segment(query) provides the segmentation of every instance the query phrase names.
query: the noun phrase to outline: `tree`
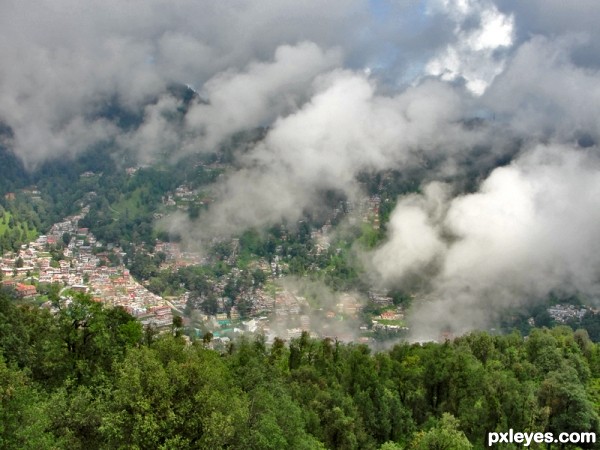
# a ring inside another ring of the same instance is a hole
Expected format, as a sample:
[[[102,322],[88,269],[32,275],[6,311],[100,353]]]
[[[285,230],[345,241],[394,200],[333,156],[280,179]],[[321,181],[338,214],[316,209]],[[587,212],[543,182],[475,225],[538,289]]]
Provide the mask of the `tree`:
[[[313,435],[307,434],[301,408],[293,400],[284,386],[275,379],[267,383],[261,383],[249,393],[251,405],[248,423],[246,425],[248,435],[244,443],[244,448],[271,449],[275,450],[287,448],[300,449],[314,449],[325,448]]]
[[[0,448],[10,450],[48,448],[55,448],[56,441],[53,435],[47,432],[48,422],[44,409],[46,405],[46,401],[23,372],[7,367],[4,361],[0,356]]]
[[[455,417],[445,412],[438,424],[427,432],[418,432],[413,442],[411,448],[415,450],[471,450],[473,447],[466,437],[463,432],[459,430],[459,422]]]
[[[564,367],[559,370],[551,372],[541,385],[538,396],[540,404],[549,409],[549,419],[548,430],[557,434],[561,432],[582,432],[587,431],[600,432],[600,420],[593,404],[588,398],[584,388],[581,384],[574,369],[570,367]]]
[[[104,440],[102,425],[102,419],[107,413],[107,408],[110,403],[108,386],[99,378],[93,386],[64,384],[50,395],[48,404],[44,412],[50,423],[48,427],[61,444],[60,448],[67,448],[77,450],[82,450],[90,448],[103,448]]]
[[[230,372],[218,354],[199,346],[187,349],[182,339],[164,335],[150,346],[131,350],[123,361],[117,365],[115,385],[109,411],[103,419],[103,430],[108,448],[196,448],[203,449],[226,448],[244,448],[240,443],[244,431],[242,425],[248,421],[248,404],[246,396],[234,385]]]
[[[203,336],[203,344],[206,345],[210,344],[213,338],[213,334],[210,332],[206,332]]]
[[[404,447],[397,443],[390,441],[388,441],[380,446],[379,449],[380,450],[404,450]]]
[[[172,331],[175,336],[180,336],[182,331],[183,325],[183,320],[182,316],[174,315],[172,321]]]
[[[78,381],[83,382],[90,379],[97,373],[110,371],[113,363],[124,356],[128,348],[136,345],[142,340],[142,331],[141,324],[121,307],[106,309],[99,303],[92,301],[90,297],[84,294],[77,294],[69,307],[60,311],[58,318],[61,338],[66,346],[68,356],[65,363],[70,365],[70,373],[77,377]]]
[[[267,278],[266,274],[260,269],[256,268],[252,273],[252,277],[254,281],[255,286],[258,286],[264,284]]]

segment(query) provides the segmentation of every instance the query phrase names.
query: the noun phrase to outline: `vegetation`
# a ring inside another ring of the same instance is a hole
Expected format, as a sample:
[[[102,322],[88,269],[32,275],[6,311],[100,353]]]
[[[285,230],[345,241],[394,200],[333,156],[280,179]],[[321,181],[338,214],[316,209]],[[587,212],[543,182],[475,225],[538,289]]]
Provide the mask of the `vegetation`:
[[[80,226],[90,228],[100,241],[114,243],[152,243],[157,234],[153,228],[154,214],[161,212],[163,196],[185,182],[193,189],[213,182],[221,172],[217,170],[211,170],[198,163],[212,161],[215,155],[208,155],[185,158],[173,166],[157,165],[140,169],[131,175],[126,172],[127,166],[136,164],[108,143],[90,149],[72,160],[53,160],[28,173],[10,151],[0,145],[0,179],[0,252],[13,250],[37,235],[38,230],[43,232],[64,217],[77,212],[85,205],[90,205],[90,212]]]
[[[16,207],[13,212],[6,210],[0,206],[0,254],[6,251],[16,251],[22,243],[27,242],[36,237],[37,233],[35,228],[31,228],[33,220],[27,220],[27,211],[24,212]]]
[[[484,449],[487,432],[508,430],[565,432],[600,431],[600,347],[591,341],[584,330],[573,332],[570,328],[534,329],[526,341],[519,335],[491,336],[485,333],[473,333],[450,342],[416,345],[400,344],[387,351],[373,353],[367,346],[310,339],[307,334],[286,344],[278,339],[268,346],[260,336],[253,341],[243,339],[230,345],[223,355],[210,349],[210,337],[188,345],[180,335],[181,322],[173,326],[173,332],[157,336],[120,309],[107,309],[81,295],[55,315],[41,309],[15,305],[8,292],[0,292],[0,447],[8,449],[36,448],[129,448],[380,449]]]

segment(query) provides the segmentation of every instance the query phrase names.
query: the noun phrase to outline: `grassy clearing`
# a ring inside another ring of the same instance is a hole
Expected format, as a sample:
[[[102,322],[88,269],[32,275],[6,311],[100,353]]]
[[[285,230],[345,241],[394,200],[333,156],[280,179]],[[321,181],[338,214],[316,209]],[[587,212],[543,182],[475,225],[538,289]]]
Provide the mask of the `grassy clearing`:
[[[12,228],[10,225],[10,222],[13,217],[9,211],[5,211],[0,218],[0,236],[5,234],[7,231],[10,232],[14,230],[19,230],[20,234],[24,231],[26,236],[26,240],[29,241],[33,240],[37,237],[38,233],[35,228],[29,230],[27,223],[14,220]]]
[[[143,188],[138,188],[129,194],[124,196],[116,203],[112,205],[113,210],[117,212],[121,216],[127,215],[130,217],[135,217],[138,215],[146,212],[146,207],[145,209],[144,204],[141,200],[141,196]]]

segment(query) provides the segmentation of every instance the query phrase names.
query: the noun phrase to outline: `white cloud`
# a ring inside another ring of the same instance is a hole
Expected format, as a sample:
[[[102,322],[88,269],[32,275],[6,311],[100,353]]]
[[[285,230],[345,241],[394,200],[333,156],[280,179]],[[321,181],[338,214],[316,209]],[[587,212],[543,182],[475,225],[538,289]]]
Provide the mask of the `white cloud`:
[[[444,153],[445,159],[466,152],[486,137],[478,130],[466,131],[460,122],[465,107],[458,92],[453,88],[438,81],[430,81],[394,97],[381,96],[376,93],[376,85],[362,74],[346,71],[334,71],[317,78],[314,85],[315,94],[300,110],[276,120],[265,139],[236,161],[244,170],[231,173],[224,181],[220,201],[213,205],[201,228],[222,230],[274,224],[283,218],[297,220],[305,209],[318,208],[318,192],[328,189],[342,191],[351,197],[357,193],[356,175],[361,171],[408,167],[418,165],[424,156],[437,156]]]
[[[276,49],[273,62],[263,63],[253,62],[242,72],[232,71],[221,72],[206,82],[201,95],[208,100],[208,104],[198,102],[193,105],[186,117],[188,129],[200,131],[202,147],[211,149],[225,137],[234,133],[270,123],[279,115],[296,110],[303,102],[309,87],[316,76],[339,65],[341,61],[340,51],[322,51],[316,44],[307,42],[292,46],[281,46]]]
[[[372,263],[377,269],[384,283],[394,285],[406,275],[418,273],[446,252],[446,244],[440,236],[438,230],[438,221],[443,217],[445,204],[448,195],[447,187],[438,183],[431,183],[425,190],[423,195],[410,195],[399,200],[387,226],[389,231],[388,240],[386,244],[375,251],[372,256]]]
[[[600,244],[597,239],[600,229],[600,213],[595,206],[600,190],[600,162],[594,153],[561,146],[539,146],[522,156],[509,166],[495,169],[482,184],[478,192],[457,197],[447,202],[441,219],[436,219],[426,208],[431,202],[427,196],[401,201],[391,221],[389,241],[373,255],[373,264],[386,282],[392,283],[427,263],[421,256],[438,262],[438,273],[430,278],[432,288],[427,297],[415,306],[414,333],[420,337],[436,338],[439,331],[449,326],[459,332],[491,324],[498,313],[511,306],[529,304],[555,290],[572,293],[579,292],[594,297],[600,295]],[[417,260],[403,242],[407,239],[421,251]],[[411,206],[412,220],[405,221],[407,200]],[[421,226],[406,228],[414,221],[414,216],[421,217]],[[419,204],[420,213],[412,209]]]
[[[514,21],[512,16],[503,14],[490,2],[478,2],[466,0],[444,0],[441,5],[442,11],[449,15],[455,22],[454,36],[456,40],[448,45],[428,62],[425,69],[428,74],[439,77],[446,81],[451,81],[464,79],[468,89],[476,95],[481,95],[498,74],[502,71],[504,64],[504,58],[499,56],[499,50],[506,49],[513,45]],[[475,18],[479,22],[475,27],[470,24]]]
[[[520,46],[504,72],[496,80],[482,100],[491,110],[496,111],[501,118],[507,121],[516,134],[527,139],[558,139],[562,141],[573,141],[578,132],[585,132],[590,134],[597,140],[600,135],[600,117],[597,105],[600,100],[600,70],[593,68],[580,67],[573,63],[571,55],[584,41],[574,35],[552,39],[536,37]]]
[[[200,88],[208,80],[226,76],[231,71],[240,73],[244,68],[261,66],[259,61],[270,60],[276,49],[312,40],[318,48],[327,49],[342,45],[351,53],[356,43],[353,32],[365,26],[366,2],[362,0],[299,3],[286,0],[216,2],[184,0],[171,4],[160,0],[123,2],[115,0],[78,2],[71,0],[58,0],[51,2],[44,1],[32,5],[14,1],[4,2],[0,23],[0,57],[4,62],[0,68],[0,119],[12,128],[15,134],[14,149],[25,161],[36,163],[49,157],[77,153],[90,143],[88,139],[79,142],[62,138],[61,133],[77,134],[67,130],[69,124],[82,123],[82,136],[87,128],[97,128],[95,113],[106,102],[116,100],[122,106],[137,111],[163,94],[166,86],[173,82],[188,83]],[[296,68],[282,49],[281,59],[288,58],[287,71],[295,70],[298,78],[305,68],[309,79],[317,61],[305,59]],[[114,138],[118,130],[109,129],[106,138]],[[61,148],[58,144],[62,141],[73,146]],[[339,54],[334,64],[342,64]],[[271,74],[271,81],[276,82],[276,74]]]

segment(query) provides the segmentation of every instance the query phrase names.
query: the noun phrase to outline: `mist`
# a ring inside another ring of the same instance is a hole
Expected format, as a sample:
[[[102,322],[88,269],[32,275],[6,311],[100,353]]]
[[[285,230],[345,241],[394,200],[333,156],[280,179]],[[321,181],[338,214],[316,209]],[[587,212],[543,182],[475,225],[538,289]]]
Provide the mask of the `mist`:
[[[494,326],[499,314],[508,308],[541,302],[550,292],[581,293],[597,300],[600,291],[600,255],[596,237],[600,231],[598,210],[594,207],[600,187],[599,161],[595,151],[556,145],[534,147],[525,152],[508,166],[495,169],[482,183],[477,192],[452,198],[444,197],[444,187],[432,184],[425,187],[424,193],[401,199],[389,223],[389,239],[372,254],[373,267],[384,285],[401,285],[409,275],[429,267],[428,288],[419,292],[420,300],[413,307],[412,326],[415,339],[435,339],[444,328],[459,334],[475,328]]]

